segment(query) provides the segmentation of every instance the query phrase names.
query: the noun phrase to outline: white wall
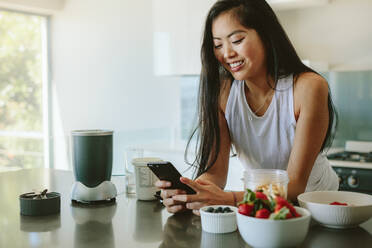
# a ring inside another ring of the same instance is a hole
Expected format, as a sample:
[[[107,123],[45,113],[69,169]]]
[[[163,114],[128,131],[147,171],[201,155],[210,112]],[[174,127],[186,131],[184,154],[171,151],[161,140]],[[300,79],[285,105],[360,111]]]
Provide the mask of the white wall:
[[[368,0],[333,0],[328,4],[323,6],[294,10],[278,12],[279,18],[299,54],[302,59],[309,59],[315,61],[323,61],[328,62],[331,70],[368,70],[372,69],[372,29],[370,16],[372,12],[372,1]]]
[[[179,125],[179,89],[178,78],[166,77],[156,77],[153,73],[153,42],[152,11],[151,0],[108,0],[104,1],[96,0],[66,0],[64,9],[54,15],[51,20],[52,70],[52,82],[55,93],[54,115],[55,123],[55,145],[56,168],[67,168],[64,141],[72,129],[113,129],[115,133],[114,140],[114,171],[122,171],[124,147],[132,142],[147,142],[165,135]]]

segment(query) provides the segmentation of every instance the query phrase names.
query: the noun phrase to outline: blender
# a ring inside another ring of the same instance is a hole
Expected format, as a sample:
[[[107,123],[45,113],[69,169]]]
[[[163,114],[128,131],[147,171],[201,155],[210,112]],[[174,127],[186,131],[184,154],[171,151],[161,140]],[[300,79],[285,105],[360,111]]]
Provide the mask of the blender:
[[[113,131],[107,130],[76,130],[71,132],[72,136],[72,161],[74,174],[76,182],[73,185],[71,193],[71,198],[73,202],[92,204],[98,203],[105,203],[114,201],[117,194],[116,186],[110,181],[112,170],[112,158],[113,136]]]

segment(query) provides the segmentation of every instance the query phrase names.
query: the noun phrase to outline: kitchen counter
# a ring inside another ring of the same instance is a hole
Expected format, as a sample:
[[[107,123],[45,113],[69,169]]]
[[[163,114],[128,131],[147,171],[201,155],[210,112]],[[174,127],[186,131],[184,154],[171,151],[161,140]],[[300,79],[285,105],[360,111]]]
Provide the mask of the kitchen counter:
[[[29,247],[45,247],[50,248],[54,247],[69,248],[87,247],[92,248],[97,247],[104,248],[133,247],[137,248],[144,247],[167,247],[171,248],[182,247],[248,247],[237,232],[221,235],[205,233],[201,228],[200,218],[189,213],[177,215],[170,215],[161,204],[155,201],[150,202],[138,201],[132,196],[127,196],[124,192],[124,177],[115,175],[112,180],[117,187],[118,195],[114,204],[105,206],[87,207],[71,204],[70,195],[71,186],[74,181],[72,172],[47,169],[32,169],[0,173],[0,247],[8,248]],[[342,230],[328,229],[312,223],[305,241],[300,247],[336,247],[340,248],[345,247],[372,247],[372,218],[355,229]],[[29,192],[35,189],[43,189],[47,187],[49,191],[58,191],[61,195],[61,214],[42,217],[29,217],[20,215],[19,202],[18,196],[23,193]]]

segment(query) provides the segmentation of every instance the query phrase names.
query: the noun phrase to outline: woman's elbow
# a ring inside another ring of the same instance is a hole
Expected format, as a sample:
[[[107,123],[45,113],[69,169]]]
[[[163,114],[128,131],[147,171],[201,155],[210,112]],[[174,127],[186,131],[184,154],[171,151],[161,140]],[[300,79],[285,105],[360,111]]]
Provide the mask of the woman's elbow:
[[[306,182],[299,180],[292,180],[294,181],[290,181],[288,185],[288,191],[287,198],[293,202],[297,202],[297,196],[305,192],[306,186]]]

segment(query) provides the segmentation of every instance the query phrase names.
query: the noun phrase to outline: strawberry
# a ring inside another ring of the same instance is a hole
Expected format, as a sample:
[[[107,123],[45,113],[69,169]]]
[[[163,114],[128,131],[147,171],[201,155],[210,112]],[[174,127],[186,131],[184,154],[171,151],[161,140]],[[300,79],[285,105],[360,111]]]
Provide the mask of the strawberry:
[[[276,204],[280,206],[283,206],[287,207],[292,215],[293,216],[299,217],[297,216],[299,215],[296,211],[292,204],[291,204],[285,199],[279,196],[278,196],[274,199],[276,200]],[[280,207],[277,208],[279,209],[282,207],[278,208]]]
[[[258,191],[254,192],[256,193],[256,198],[259,199],[264,200],[268,200],[268,197],[262,192]]]
[[[330,203],[330,205],[340,205],[347,206],[348,204],[347,203],[343,203],[335,201],[335,202]]]
[[[269,218],[270,214],[271,214],[269,210],[265,208],[263,208],[257,211],[256,212],[255,217],[258,218],[262,218],[266,219]]]
[[[279,213],[282,208],[286,208],[288,209],[286,205],[285,205],[281,202],[282,203],[277,203],[275,207],[274,213],[277,214]],[[286,212],[285,219],[287,219],[292,218],[293,216],[291,212],[289,210],[287,214]]]
[[[284,207],[286,207],[286,205],[280,202],[281,203],[276,203],[274,210],[274,212],[277,212]]]
[[[253,211],[254,205],[251,203],[243,203],[238,206],[238,211],[239,213],[244,215],[249,216],[252,214],[252,209]]]
[[[283,207],[279,209],[270,215],[270,219],[277,220],[281,220],[288,219],[293,217],[289,210],[286,206],[283,206]]]

